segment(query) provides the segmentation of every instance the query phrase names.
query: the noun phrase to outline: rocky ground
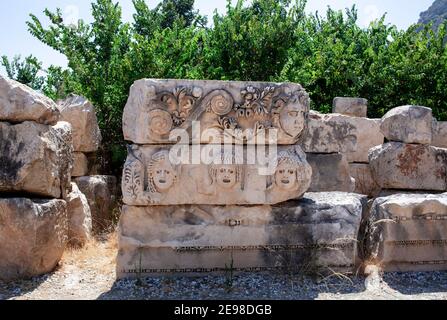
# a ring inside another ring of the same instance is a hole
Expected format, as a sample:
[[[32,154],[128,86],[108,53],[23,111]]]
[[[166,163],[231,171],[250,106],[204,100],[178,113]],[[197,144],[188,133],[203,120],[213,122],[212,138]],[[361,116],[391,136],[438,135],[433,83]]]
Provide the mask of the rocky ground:
[[[0,299],[17,299],[21,300],[60,299],[68,300],[77,299],[101,299],[105,300],[122,299],[297,299],[301,300],[318,299],[353,300],[390,299],[428,299],[447,300],[447,272],[419,273],[389,273],[380,278],[366,280],[362,277],[348,276],[337,274],[323,278],[315,278],[297,275],[254,274],[234,276],[231,280],[230,276],[210,276],[198,278],[147,279],[115,281],[115,272],[116,240],[114,236],[103,242],[93,241],[84,250],[68,250],[58,268],[51,274],[29,280],[6,283],[0,281]]]

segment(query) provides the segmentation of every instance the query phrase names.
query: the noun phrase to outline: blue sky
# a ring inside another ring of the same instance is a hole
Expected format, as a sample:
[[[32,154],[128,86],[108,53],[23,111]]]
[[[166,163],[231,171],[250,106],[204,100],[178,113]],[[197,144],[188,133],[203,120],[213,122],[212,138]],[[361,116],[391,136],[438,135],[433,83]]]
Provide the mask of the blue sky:
[[[33,54],[47,66],[52,64],[66,66],[66,59],[60,54],[42,44],[31,36],[27,30],[25,22],[28,18],[29,13],[35,14],[39,17],[43,17],[42,11],[46,8],[53,9],[60,7],[64,14],[65,20],[76,20],[80,18],[88,21],[91,19],[90,12],[90,6],[91,0],[55,0],[51,1],[39,0],[16,0],[12,1],[4,0],[0,2],[0,49],[0,55],[6,55],[11,57],[16,54],[26,55]],[[328,5],[335,9],[343,9],[356,4],[359,11],[359,23],[365,27],[371,21],[387,13],[387,22],[402,28],[406,28],[413,23],[418,21],[419,13],[427,9],[434,0],[308,0],[307,11],[312,13],[318,10],[320,13],[324,13]],[[195,5],[203,14],[211,16],[216,8],[221,13],[225,13],[226,0],[196,0]],[[131,0],[121,0],[120,3],[123,9],[123,20],[128,21],[132,20],[133,7]],[[148,2],[152,7],[160,1],[150,0]]]

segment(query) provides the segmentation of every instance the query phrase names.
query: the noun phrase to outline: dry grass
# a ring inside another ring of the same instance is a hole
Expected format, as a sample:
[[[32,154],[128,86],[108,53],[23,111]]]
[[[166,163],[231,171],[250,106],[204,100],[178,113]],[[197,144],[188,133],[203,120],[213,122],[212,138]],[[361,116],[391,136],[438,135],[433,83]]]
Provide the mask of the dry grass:
[[[92,238],[81,248],[67,248],[60,263],[62,269],[67,266],[75,266],[79,268],[94,271],[98,273],[109,274],[115,272],[116,258],[118,248],[117,237],[117,233],[115,232],[110,234],[100,238],[102,239]]]

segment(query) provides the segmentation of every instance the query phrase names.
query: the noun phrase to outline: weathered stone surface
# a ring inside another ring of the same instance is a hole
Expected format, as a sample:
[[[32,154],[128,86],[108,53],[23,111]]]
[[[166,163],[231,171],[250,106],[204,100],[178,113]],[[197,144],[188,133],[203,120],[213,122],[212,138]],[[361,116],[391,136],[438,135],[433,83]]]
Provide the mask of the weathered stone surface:
[[[123,121],[123,130],[125,139],[137,144],[166,144],[176,142],[169,140],[169,135],[176,129],[185,129],[186,136],[181,143],[221,143],[223,136],[237,144],[260,138],[259,133],[264,132],[267,137],[273,128],[277,130],[278,144],[293,144],[297,142],[305,130],[310,101],[308,95],[300,85],[287,83],[241,82],[230,81],[166,80],[144,79],[135,82],[131,88],[129,99],[124,110]],[[194,130],[192,122],[198,122],[201,127]]]
[[[52,127],[57,134],[57,157],[59,162],[60,168],[59,172],[60,178],[61,192],[61,196],[64,200],[68,194],[71,190],[71,174],[73,167],[74,154],[73,149],[73,140],[72,127],[70,123],[64,121],[60,121]]]
[[[447,121],[435,121],[433,125],[433,134],[432,145],[436,147],[445,148],[447,148]]]
[[[25,122],[14,125],[4,122],[0,122],[0,192],[26,192],[37,195],[58,198],[65,195],[70,183],[72,161],[71,128],[68,123],[60,122],[53,126],[49,126],[32,122]]]
[[[380,187],[386,189],[434,190],[444,191],[447,189],[446,180],[447,149],[443,149],[419,144],[407,144],[396,142],[391,142],[371,149],[369,155],[370,167],[372,171],[373,177]]]
[[[116,212],[115,211],[117,203],[116,204],[117,188],[117,181],[115,176],[89,176],[87,177],[80,177],[75,179],[76,184],[78,185],[79,189],[86,197],[91,211],[93,232],[97,234],[106,231],[114,220]]]
[[[332,112],[354,117],[367,117],[367,112],[368,100],[363,98],[343,97],[334,97]]]
[[[50,272],[56,267],[63,253],[67,239],[67,217],[66,202],[62,200],[33,200],[22,198],[0,198],[0,278],[8,280],[31,277]]]
[[[344,120],[353,124],[357,129],[356,135],[357,139],[357,143],[354,151],[344,153],[346,156],[347,161],[351,163],[356,162],[368,162],[368,153],[370,149],[376,146],[380,145],[384,143],[384,137],[380,130],[380,119],[356,118],[351,117]]]
[[[368,222],[366,245],[369,260],[380,265],[386,271],[418,271],[447,270],[447,194],[434,195],[430,194],[400,194],[376,199],[373,204]]]
[[[73,130],[73,141],[74,151],[79,152],[94,152],[98,150],[102,139],[100,130],[98,124],[94,106],[85,98],[80,96],[72,95],[66,99],[58,102],[59,107],[61,111],[61,116],[63,120],[71,123]]]
[[[117,274],[119,278],[146,275],[192,274],[225,272],[231,266],[235,272],[274,271],[328,271],[328,267],[334,270],[353,271],[356,262],[357,236],[366,197],[358,195],[341,193],[327,193],[315,194],[309,193],[302,199],[273,206],[223,206],[197,205],[136,207],[124,206],[120,222],[119,251],[117,259]]]
[[[250,149],[246,145],[228,149],[219,145],[197,146],[140,146],[134,145],[129,148],[129,155],[124,167],[122,185],[124,203],[131,205],[166,205],[189,204],[214,204],[218,205],[233,204],[272,204],[299,197],[306,192],[310,184],[312,171],[306,160],[306,156],[299,146],[280,146],[276,151],[260,146]],[[186,162],[179,162],[174,157],[181,151]],[[250,163],[250,155],[259,156]],[[262,164],[270,160],[269,169]],[[261,147],[266,153],[259,152]],[[209,158],[199,157],[206,154]]]
[[[350,170],[350,174],[355,181],[355,192],[361,194],[367,195],[371,197],[375,197],[381,190],[380,186],[376,183],[372,176],[372,173],[368,163],[352,163],[349,164]]]
[[[351,177],[348,163],[345,156],[341,154],[307,154],[307,160],[312,168],[312,174],[311,183],[308,191],[311,192],[339,191],[346,192],[353,192],[355,189],[355,180]]]
[[[71,183],[72,189],[67,198],[67,208],[69,223],[68,234],[69,244],[73,246],[82,246],[90,239],[92,231],[92,222],[91,211],[87,199],[83,193],[79,189],[75,183]]]
[[[301,143],[303,150],[307,153],[343,153],[355,151],[357,143],[357,129],[355,125],[344,120],[350,117],[337,114],[321,114],[312,110],[309,114],[308,125],[308,129]]]
[[[347,116],[338,114],[328,114],[324,115],[311,111],[309,118],[308,131],[301,144],[305,152],[312,153],[343,153],[346,155],[348,162],[368,162],[368,150],[373,147],[384,143],[384,137],[380,130],[380,120]]]
[[[72,177],[76,177],[87,176],[89,171],[89,167],[88,160],[85,154],[80,152],[75,152],[74,155],[74,162],[72,172]]]
[[[401,106],[393,109],[386,113],[381,122],[381,130],[387,140],[392,141],[419,144],[431,144],[432,140],[432,126],[433,122],[432,109],[420,106]]]
[[[60,113],[55,103],[47,97],[33,90],[27,86],[13,80],[4,77],[0,75],[0,121],[6,121],[16,123],[27,121],[35,121],[42,124],[47,124],[51,125],[56,123],[59,119]]]

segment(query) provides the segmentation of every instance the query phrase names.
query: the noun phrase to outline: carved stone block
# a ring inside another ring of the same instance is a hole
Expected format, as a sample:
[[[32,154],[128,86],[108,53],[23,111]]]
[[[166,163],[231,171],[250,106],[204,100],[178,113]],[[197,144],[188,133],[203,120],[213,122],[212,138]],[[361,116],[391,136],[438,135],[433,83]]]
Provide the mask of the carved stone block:
[[[369,159],[373,177],[380,187],[384,189],[398,189],[421,190],[446,191],[447,187],[446,177],[447,163],[447,149],[438,148],[420,144],[408,144],[396,142],[390,142],[373,148],[369,152]]]
[[[420,271],[447,270],[447,194],[418,194],[400,194],[378,198],[373,203],[368,222],[366,247],[369,259],[382,266],[385,271]]]
[[[342,154],[335,153],[333,154],[309,154],[307,156],[307,160],[312,168],[312,175],[311,184],[308,190],[310,192],[328,192],[332,191],[349,192],[353,192],[355,189],[355,181],[351,176],[348,162],[346,161],[346,157]]]
[[[312,169],[306,160],[306,156],[299,146],[281,146],[274,150],[263,146],[244,146],[240,145],[230,146],[210,145],[140,146],[134,145],[129,147],[128,158],[124,166],[122,183],[123,199],[125,204],[134,205],[217,204],[215,205],[272,204],[299,197],[307,191],[311,181]],[[260,153],[261,147],[265,151]]]
[[[123,121],[123,130],[125,139],[137,144],[165,144],[177,142],[168,139],[175,129],[183,129],[187,134],[186,140],[181,143],[221,143],[225,137],[238,144],[249,143],[255,139],[260,143],[258,133],[263,132],[268,136],[270,132],[277,132],[277,144],[293,144],[297,142],[305,130],[310,101],[308,95],[300,85],[287,83],[240,82],[230,81],[167,80],[143,79],[135,82],[130,89],[130,95],[124,110]],[[200,128],[194,129],[193,122],[200,123]]]
[[[117,274],[119,278],[147,275],[163,275],[212,273],[227,272],[232,268],[234,272],[277,271],[305,271],[326,272],[330,270],[353,271],[357,260],[357,237],[366,197],[358,195],[342,193],[307,193],[303,199],[287,202],[273,206],[228,206],[192,205],[139,207],[124,206],[119,229],[119,251],[117,259]]]

